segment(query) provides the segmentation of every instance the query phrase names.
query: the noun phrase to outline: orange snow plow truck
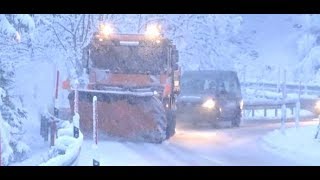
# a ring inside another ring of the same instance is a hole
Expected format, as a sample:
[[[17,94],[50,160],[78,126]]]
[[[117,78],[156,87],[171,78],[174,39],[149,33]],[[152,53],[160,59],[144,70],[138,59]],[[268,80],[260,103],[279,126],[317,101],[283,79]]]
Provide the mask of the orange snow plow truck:
[[[153,28],[148,33],[148,27],[145,34],[114,34],[103,28],[95,34],[87,47],[84,60],[89,79],[89,82],[85,88],[77,88],[78,96],[78,112],[80,116],[80,128],[85,137],[92,137],[93,127],[93,97],[97,96],[97,108],[96,112],[98,121],[98,137],[104,139],[115,139],[129,141],[138,141],[156,143],[160,143],[174,135],[175,131],[175,118],[176,98],[180,91],[180,69],[178,65],[178,52],[172,41],[164,37]],[[74,115],[74,107],[75,89],[73,89],[69,95],[70,107]]]

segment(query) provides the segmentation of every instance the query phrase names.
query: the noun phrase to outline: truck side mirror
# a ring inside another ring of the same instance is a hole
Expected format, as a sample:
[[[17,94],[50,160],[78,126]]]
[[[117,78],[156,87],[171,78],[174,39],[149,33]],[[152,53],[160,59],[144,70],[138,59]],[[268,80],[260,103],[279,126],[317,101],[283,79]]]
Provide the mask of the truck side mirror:
[[[174,50],[173,53],[173,57],[176,63],[177,62],[179,61],[179,54],[177,50]]]

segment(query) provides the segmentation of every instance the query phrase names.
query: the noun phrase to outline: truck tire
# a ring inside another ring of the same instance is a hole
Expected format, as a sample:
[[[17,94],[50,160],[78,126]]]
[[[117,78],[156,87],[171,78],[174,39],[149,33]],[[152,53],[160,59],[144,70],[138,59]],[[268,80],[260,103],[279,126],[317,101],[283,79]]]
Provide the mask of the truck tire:
[[[176,120],[174,112],[172,110],[168,110],[167,115],[167,124],[166,135],[166,139],[168,139],[174,135],[175,134]]]

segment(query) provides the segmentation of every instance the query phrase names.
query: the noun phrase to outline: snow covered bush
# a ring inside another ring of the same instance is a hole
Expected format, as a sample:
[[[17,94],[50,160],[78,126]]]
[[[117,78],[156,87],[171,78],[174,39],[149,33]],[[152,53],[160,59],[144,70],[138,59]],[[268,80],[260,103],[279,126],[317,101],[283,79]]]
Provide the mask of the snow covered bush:
[[[316,46],[312,48],[311,49],[304,59],[298,64],[299,69],[297,71],[300,76],[301,78],[302,76],[302,80],[307,81],[311,81],[318,82],[319,84],[320,80],[319,74],[320,72],[320,46]]]

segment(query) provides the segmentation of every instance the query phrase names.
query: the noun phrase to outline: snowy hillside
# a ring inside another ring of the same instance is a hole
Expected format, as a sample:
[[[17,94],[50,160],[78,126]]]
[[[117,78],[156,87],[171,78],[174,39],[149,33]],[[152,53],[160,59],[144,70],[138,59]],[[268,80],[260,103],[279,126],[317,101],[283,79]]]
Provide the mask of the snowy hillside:
[[[275,15],[242,15],[243,19],[244,19],[243,28],[240,34],[250,37],[250,44],[257,53],[257,59],[252,61],[247,61],[242,64],[246,64],[247,79],[255,81],[260,80],[273,81],[276,83],[280,68],[281,73],[285,68],[287,71],[287,81],[294,82],[301,80],[305,83],[315,83],[319,82],[319,40],[318,41],[319,34],[318,15],[305,15],[301,14],[297,15],[287,15],[283,14]]]
[[[297,28],[297,24],[300,24],[301,15],[242,15],[244,19],[242,34],[249,34],[251,41],[251,45],[257,53],[257,59],[250,61],[243,62],[247,67],[247,80],[257,81],[258,80],[275,81],[276,83],[279,69],[282,71],[285,67],[288,73],[287,77],[289,81],[293,81],[293,75],[294,69],[301,59],[298,57],[298,41],[301,35],[301,28]]]

